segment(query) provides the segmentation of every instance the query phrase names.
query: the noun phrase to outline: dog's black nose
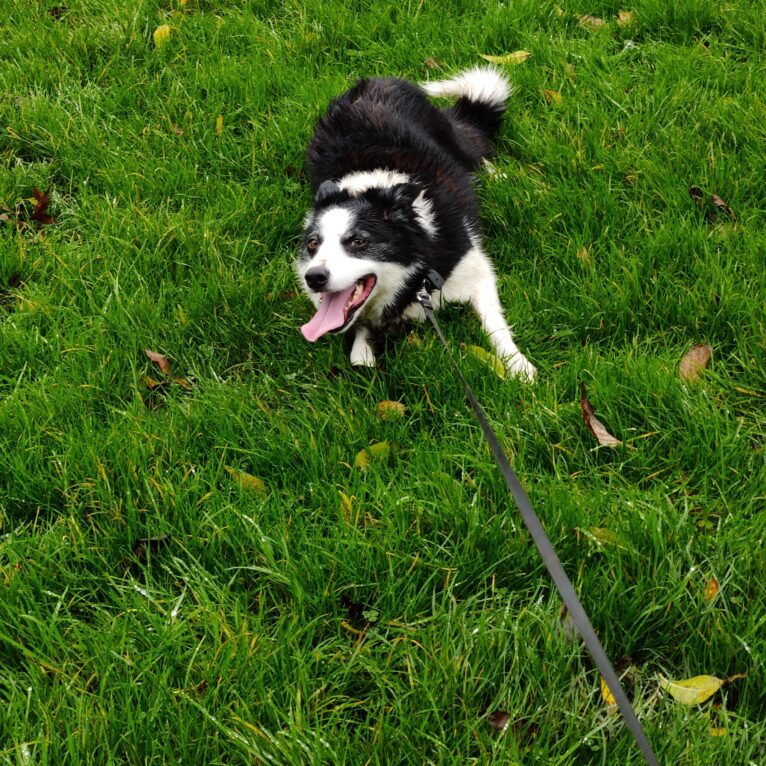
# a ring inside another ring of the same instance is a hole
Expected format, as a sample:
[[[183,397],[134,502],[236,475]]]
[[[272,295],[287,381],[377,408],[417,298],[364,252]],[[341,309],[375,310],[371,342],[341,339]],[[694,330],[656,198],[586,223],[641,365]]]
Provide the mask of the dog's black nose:
[[[311,268],[305,273],[304,278],[309,288],[315,291],[320,291],[325,288],[329,280],[330,274],[328,269],[323,266],[316,266]]]

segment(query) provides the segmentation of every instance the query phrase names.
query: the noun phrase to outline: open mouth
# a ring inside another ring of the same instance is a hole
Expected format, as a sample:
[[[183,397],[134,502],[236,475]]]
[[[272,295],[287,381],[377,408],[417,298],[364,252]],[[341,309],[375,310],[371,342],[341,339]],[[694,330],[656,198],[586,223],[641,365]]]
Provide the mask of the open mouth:
[[[339,332],[349,325],[357,311],[363,306],[372,292],[377,280],[375,276],[371,274],[360,279],[354,284],[345,290],[334,292],[322,293],[318,310],[312,319],[300,328],[307,341],[313,342],[325,334],[331,332]]]

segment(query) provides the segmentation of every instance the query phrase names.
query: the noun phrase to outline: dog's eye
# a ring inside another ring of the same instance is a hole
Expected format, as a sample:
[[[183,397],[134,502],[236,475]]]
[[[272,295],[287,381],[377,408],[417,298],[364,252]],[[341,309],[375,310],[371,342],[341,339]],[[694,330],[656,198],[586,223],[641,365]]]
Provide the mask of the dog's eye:
[[[319,245],[318,240],[314,237],[312,237],[307,240],[306,244],[306,248],[310,251],[315,251]]]
[[[351,241],[351,245],[353,249],[361,249],[365,247],[367,243],[366,239],[360,238],[355,238]]]

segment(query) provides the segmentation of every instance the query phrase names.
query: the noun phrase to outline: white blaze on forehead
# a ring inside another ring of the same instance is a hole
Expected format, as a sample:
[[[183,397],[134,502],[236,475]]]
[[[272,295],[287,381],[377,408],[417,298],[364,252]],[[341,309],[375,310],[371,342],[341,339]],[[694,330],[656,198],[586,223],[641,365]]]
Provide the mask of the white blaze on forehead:
[[[333,250],[341,247],[341,242],[345,235],[350,231],[353,218],[352,214],[349,210],[339,207],[332,207],[321,213],[317,221],[317,226],[320,242],[320,249],[328,248]]]
[[[347,191],[351,196],[356,196],[369,189],[376,188],[385,189],[410,181],[410,177],[403,173],[397,171],[382,169],[377,169],[370,171],[360,171],[349,174],[340,179],[339,184],[340,189]]]

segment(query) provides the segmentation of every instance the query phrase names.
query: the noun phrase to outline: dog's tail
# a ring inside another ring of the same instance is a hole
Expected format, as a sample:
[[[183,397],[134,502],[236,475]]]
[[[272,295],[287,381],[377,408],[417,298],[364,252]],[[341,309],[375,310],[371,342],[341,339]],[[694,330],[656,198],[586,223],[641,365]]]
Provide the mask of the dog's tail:
[[[457,97],[457,101],[449,111],[460,121],[468,123],[481,131],[489,142],[493,141],[499,129],[506,104],[511,92],[511,86],[508,80],[499,70],[492,66],[478,66],[462,72],[451,79],[426,83],[420,86],[428,95],[436,97]]]

